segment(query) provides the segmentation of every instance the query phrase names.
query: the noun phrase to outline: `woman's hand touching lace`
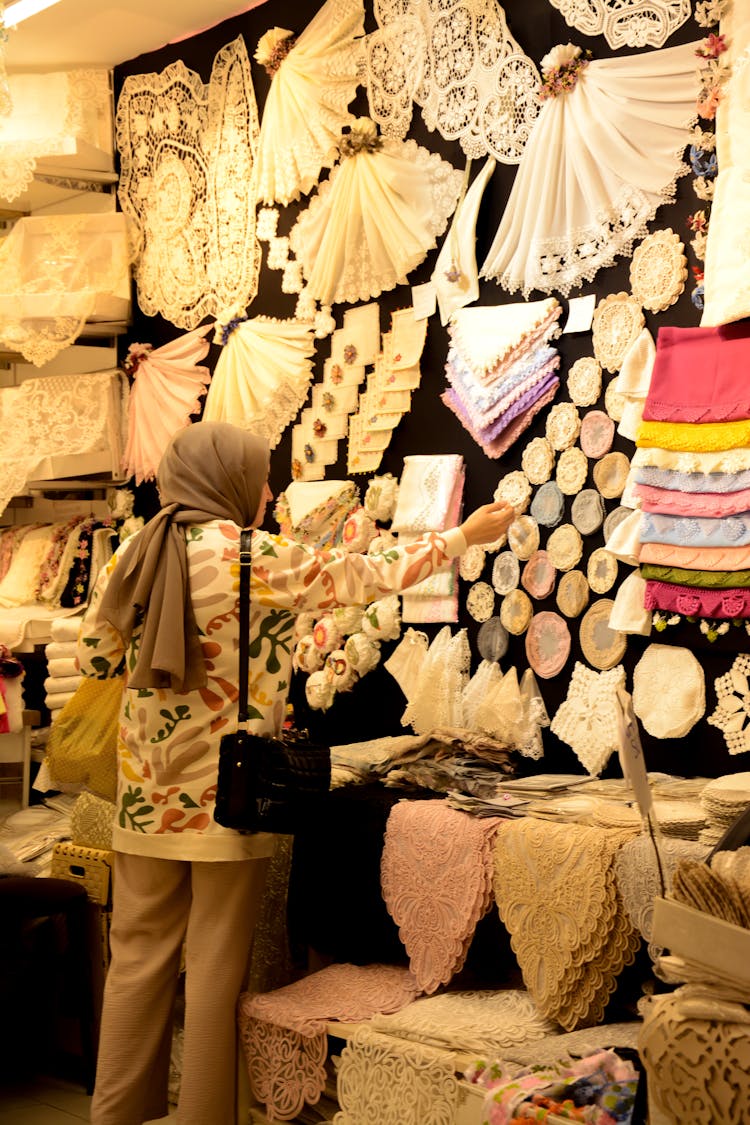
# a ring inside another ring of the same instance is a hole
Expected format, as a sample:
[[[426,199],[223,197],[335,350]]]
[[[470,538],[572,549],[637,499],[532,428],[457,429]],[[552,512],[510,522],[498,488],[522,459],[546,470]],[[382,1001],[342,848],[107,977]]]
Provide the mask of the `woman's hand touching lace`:
[[[503,501],[496,501],[481,506],[471,513],[460,526],[468,546],[478,545],[495,542],[503,537],[516,516],[515,508]]]

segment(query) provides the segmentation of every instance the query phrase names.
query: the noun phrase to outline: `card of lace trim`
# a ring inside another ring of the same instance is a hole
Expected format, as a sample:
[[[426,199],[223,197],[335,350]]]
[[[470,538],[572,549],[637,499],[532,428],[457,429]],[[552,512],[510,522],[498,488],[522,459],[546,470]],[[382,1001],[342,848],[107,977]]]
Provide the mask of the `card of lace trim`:
[[[595,60],[583,69],[574,88],[546,100],[529,136],[502,220],[479,275],[499,282],[507,291],[568,293],[622,254],[629,254],[634,242],[648,233],[648,224],[661,204],[674,198],[676,180],[690,170],[682,158],[688,129],[693,119],[698,88],[694,55],[696,44],[692,43],[643,54]],[[630,150],[632,135],[641,139],[643,160],[635,167]],[[606,134],[596,129],[595,121],[608,121]]]
[[[471,159],[492,155],[505,164],[517,164],[540,109],[538,69],[508,31],[505,13],[497,1],[477,7],[473,0],[455,0],[438,5],[430,0],[375,0],[374,11],[380,30],[409,16],[421,26],[422,36],[412,35],[413,50],[423,49],[418,63],[421,73],[413,99],[421,106],[425,124],[448,141],[459,140],[464,153]],[[399,108],[386,114],[387,118],[401,117],[400,108],[405,92],[404,67],[399,68],[400,51],[397,47],[382,64],[390,80],[390,55],[394,55],[395,77],[393,98]]]
[[[326,0],[277,66],[265,102],[260,131],[257,166],[257,198],[266,203],[278,202],[284,205],[310,192],[318,180],[321,169],[333,167],[337,159],[341,129],[354,120],[347,110],[359,83],[360,38],[364,33],[364,6],[361,0]],[[263,62],[262,45],[258,52]]]
[[[139,305],[147,315],[159,314],[180,327],[192,329],[207,315],[243,310],[256,295],[261,253],[255,230],[256,200],[254,175],[259,133],[257,107],[244,39],[240,36],[216,54],[208,87],[179,60],[158,73],[126,77],[117,105],[116,126],[121,165],[117,196],[124,211],[136,220],[142,239],[135,271]]]
[[[683,243],[670,227],[648,235],[634,250],[630,267],[630,281],[633,297],[644,308],[652,312],[662,312],[675,303],[683,291],[688,272]]]
[[[620,712],[616,690],[625,688],[625,670],[621,666],[599,673],[576,661],[571,678],[567,696],[553,717],[550,729],[564,742],[570,746],[587,772],[598,776],[607,764],[611,755],[619,747],[619,732],[618,719]]]
[[[550,0],[553,6],[561,12],[567,24],[588,36],[603,34],[609,46],[616,50],[626,47],[638,48],[648,46],[660,48],[673,33],[687,21],[691,13],[691,0]]]

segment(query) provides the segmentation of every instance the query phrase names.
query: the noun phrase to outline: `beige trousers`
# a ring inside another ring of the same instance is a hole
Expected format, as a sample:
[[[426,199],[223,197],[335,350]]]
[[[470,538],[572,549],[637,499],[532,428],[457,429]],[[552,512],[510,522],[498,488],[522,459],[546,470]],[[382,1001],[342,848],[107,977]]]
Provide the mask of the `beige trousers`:
[[[181,1125],[235,1125],[236,1052],[236,1004],[245,977],[252,936],[264,888],[268,861],[196,862],[170,860],[115,853],[110,965],[105,987],[95,1089],[91,1109],[91,1125],[138,1125],[167,1113],[167,1091],[173,1015],[183,938],[185,942],[185,1020],[182,1076],[176,1121]]]

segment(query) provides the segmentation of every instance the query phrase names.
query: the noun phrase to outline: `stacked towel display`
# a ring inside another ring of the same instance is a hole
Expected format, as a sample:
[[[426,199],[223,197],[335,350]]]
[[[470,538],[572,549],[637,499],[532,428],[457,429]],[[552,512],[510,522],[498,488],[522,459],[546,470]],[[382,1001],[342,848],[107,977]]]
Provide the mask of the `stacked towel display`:
[[[45,704],[50,712],[50,718],[52,722],[66,702],[72,697],[81,679],[76,660],[77,639],[81,621],[81,615],[53,620],[51,631],[53,640],[45,646],[48,675],[44,680]]]

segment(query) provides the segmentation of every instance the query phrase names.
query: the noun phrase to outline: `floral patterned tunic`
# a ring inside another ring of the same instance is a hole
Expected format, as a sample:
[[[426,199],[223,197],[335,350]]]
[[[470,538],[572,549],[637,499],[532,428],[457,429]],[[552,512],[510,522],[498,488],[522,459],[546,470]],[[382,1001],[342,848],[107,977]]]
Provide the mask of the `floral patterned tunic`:
[[[113,848],[125,852],[167,858],[196,860],[234,860],[270,855],[276,839],[268,834],[244,835],[216,824],[213,814],[220,737],[236,728],[238,657],[239,528],[233,522],[216,520],[186,529],[189,583],[208,676],[206,687],[183,693],[160,689],[127,689],[123,693],[118,744],[118,783]],[[252,540],[250,656],[250,726],[259,733],[278,733],[282,726],[292,667],[294,616],[306,611],[325,612],[342,605],[362,605],[422,580],[467,548],[460,529],[431,533],[413,544],[367,557],[340,549],[318,551],[277,535],[255,530]],[[120,634],[100,615],[101,599],[112,572],[131,540],[125,541],[102,572],[81,626],[77,656],[83,675],[103,679],[126,674],[134,666],[140,641],[137,629],[127,651]]]

